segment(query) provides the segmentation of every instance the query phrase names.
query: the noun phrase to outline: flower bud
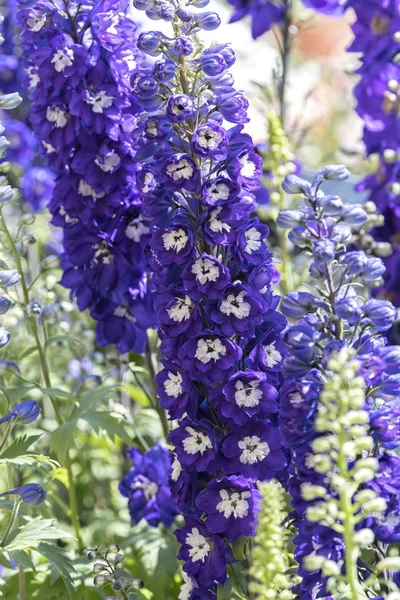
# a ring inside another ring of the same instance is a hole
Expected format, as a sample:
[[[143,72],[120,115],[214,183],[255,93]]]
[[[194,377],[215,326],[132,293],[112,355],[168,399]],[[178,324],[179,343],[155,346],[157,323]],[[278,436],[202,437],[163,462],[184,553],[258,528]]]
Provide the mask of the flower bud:
[[[381,561],[376,565],[376,569],[378,573],[385,571],[400,571],[400,557],[387,557]]]
[[[16,269],[11,269],[13,270],[6,270],[0,271],[0,288],[1,288],[5,289],[9,287],[17,284],[20,280],[20,275]]]
[[[0,348],[3,348],[9,341],[11,337],[11,335],[5,328],[1,327],[0,328]]]
[[[111,580],[112,576],[107,574],[98,574],[100,575],[96,575],[93,580],[94,585],[97,587],[103,586],[103,585]]]
[[[365,528],[355,533],[354,537],[354,541],[360,546],[365,548],[372,544],[374,542],[375,536],[372,530],[367,528]]]
[[[291,174],[286,177],[282,184],[282,188],[289,194],[303,194],[307,197],[310,193],[311,189],[310,183],[303,179],[295,175]]]
[[[0,108],[4,109],[5,110],[11,110],[17,108],[17,107],[22,101],[22,100],[21,96],[17,93],[12,93],[10,94],[4,94],[0,96]]]
[[[312,501],[318,498],[324,498],[327,492],[326,488],[322,486],[318,486],[307,483],[303,483],[301,486],[301,494],[303,499],[307,501]]]
[[[151,56],[158,56],[161,52],[161,33],[156,31],[147,31],[149,32],[144,32],[139,35],[137,43],[138,48],[147,54]]]
[[[338,564],[331,560],[325,560],[321,568],[324,575],[327,576],[339,576],[340,574],[340,568]]]
[[[207,12],[196,15],[194,21],[195,25],[201,29],[208,31],[216,30],[221,24],[221,20],[218,14],[214,12]]]
[[[20,403],[15,406],[7,415],[3,416],[0,420],[0,424],[9,421],[17,421],[27,424],[32,422],[39,417],[40,413],[40,408],[37,402],[33,400],[28,400]]]
[[[387,507],[387,504],[384,498],[378,497],[375,498],[368,501],[364,503],[362,507],[365,512],[372,513],[380,513],[385,511]]]
[[[302,222],[304,215],[303,211],[297,210],[282,210],[279,214],[277,221],[277,225],[284,228],[289,228],[294,227],[298,225]]]
[[[0,315],[4,315],[10,308],[12,304],[11,300],[7,297],[3,296],[0,296]]]
[[[308,571],[317,571],[321,569],[323,565],[326,560],[325,557],[316,555],[311,555],[309,556],[305,556],[303,560],[303,567]]]
[[[95,563],[93,566],[93,572],[96,573],[100,573],[106,569],[107,567],[107,565],[103,563]]]
[[[30,483],[7,491],[0,495],[0,496],[7,495],[18,495],[24,503],[30,504],[34,506],[38,506],[44,502],[46,498],[46,491],[38,484],[34,483]]]
[[[118,545],[116,544],[111,544],[113,545],[109,545],[107,549],[107,553],[118,553],[120,549]]]

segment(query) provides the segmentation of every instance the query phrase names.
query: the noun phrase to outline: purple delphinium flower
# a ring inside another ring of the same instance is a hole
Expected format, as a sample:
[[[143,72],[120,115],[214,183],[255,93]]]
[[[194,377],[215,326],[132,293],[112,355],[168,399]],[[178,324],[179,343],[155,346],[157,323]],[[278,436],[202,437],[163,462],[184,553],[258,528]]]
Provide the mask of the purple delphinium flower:
[[[141,202],[136,185],[134,156],[137,150],[135,132],[140,109],[130,89],[130,79],[133,70],[141,59],[136,46],[137,27],[126,14],[124,1],[112,5],[104,0],[89,7],[83,5],[62,9],[48,0],[42,0],[35,8],[21,1],[18,19],[22,29],[23,59],[27,74],[26,81],[32,103],[31,122],[36,136],[42,146],[43,154],[55,177],[55,185],[52,191],[43,171],[35,168],[26,172],[22,180],[23,196],[29,206],[36,207],[39,192],[53,214],[53,223],[64,230],[64,253],[60,261],[64,271],[62,282],[76,298],[80,309],[88,308],[98,323],[96,329],[99,345],[115,344],[123,352],[144,350],[146,343],[146,329],[154,324],[152,304],[149,300],[147,266],[143,251],[149,239],[149,226],[142,216]]]
[[[181,529],[175,531],[176,536],[181,545],[178,558],[186,563],[184,567],[188,574],[195,576],[206,585],[210,585],[216,580],[222,583],[226,580],[226,566],[227,562],[225,545],[222,537],[210,533],[202,522],[186,517],[185,522],[185,526]]]
[[[128,506],[131,518],[132,524],[137,524],[143,517],[150,525],[157,526],[160,522],[169,528],[178,512],[171,499],[168,481],[171,467],[169,451],[159,443],[143,454],[136,448],[129,449],[127,456],[132,459],[133,467],[122,479],[119,485],[119,490],[122,495],[128,498]]]
[[[287,349],[283,361],[285,381],[280,390],[280,411],[282,433],[291,451],[292,469],[288,484],[288,490],[292,498],[294,524],[297,530],[294,555],[300,566],[299,571],[303,581],[295,588],[301,600],[326,596],[328,578],[319,567],[312,571],[306,568],[306,558],[311,556],[322,557],[341,564],[345,550],[342,536],[322,518],[311,520],[312,511],[319,508],[318,502],[336,496],[336,491],[330,487],[326,472],[314,459],[318,442],[323,449],[324,440],[319,419],[319,397],[330,374],[319,370],[328,368],[330,356],[343,348],[350,348],[359,364],[359,374],[364,383],[366,400],[365,411],[370,439],[370,456],[377,456],[384,448],[391,449],[399,446],[398,422],[400,383],[397,373],[400,360],[400,347],[387,345],[387,339],[381,334],[390,328],[396,317],[396,310],[388,300],[367,299],[360,293],[359,283],[366,289],[373,287],[385,270],[380,258],[371,258],[362,251],[346,251],[352,232],[365,222],[366,216],[361,207],[351,206],[353,216],[348,221],[349,211],[341,202],[335,201],[334,211],[332,201],[320,188],[324,179],[343,179],[346,173],[344,166],[329,166],[318,172],[311,184],[294,176],[289,176],[282,185],[288,193],[303,193],[303,204],[294,211],[285,211],[278,219],[278,225],[297,231],[291,240],[299,239],[298,230],[302,229],[300,246],[308,249],[310,256],[310,275],[317,283],[313,292],[288,292],[282,303],[282,311],[297,322],[285,331]],[[385,498],[388,507],[382,517],[369,523],[367,518],[361,525],[372,529],[377,538],[384,542],[397,541],[399,491],[392,488],[376,495]],[[387,480],[387,474],[394,481],[391,471],[393,461],[385,454],[375,478],[366,485],[378,490]],[[341,225],[347,220],[345,230]]]
[[[201,492],[196,501],[196,506],[206,514],[206,526],[211,533],[224,533],[228,541],[234,541],[242,536],[252,537],[255,533],[258,513],[260,507],[261,495],[256,486],[243,477],[239,476],[234,476],[210,481],[205,491]]]
[[[248,103],[241,92],[237,92],[228,70],[235,60],[233,51],[226,44],[218,44],[208,49],[194,49],[187,36],[201,27],[210,28],[219,20],[211,14],[200,16],[177,7],[175,37],[171,39],[158,32],[141,33],[140,46],[146,53],[159,58],[154,67],[138,68],[131,79],[138,104],[144,108],[136,158],[139,164],[138,186],[144,207],[144,217],[150,221],[150,260],[155,273],[154,295],[163,368],[156,377],[161,406],[168,410],[169,420],[180,420],[168,438],[173,448],[171,479],[172,498],[186,519],[195,519],[189,542],[186,526],[176,535],[183,546],[179,556],[185,560],[184,569],[190,576],[184,598],[214,597],[218,584],[225,582],[227,561],[232,555],[231,542],[242,535],[254,536],[260,496],[253,481],[259,477],[269,479],[282,474],[286,466],[279,426],[277,399],[283,350],[282,332],[287,321],[275,311],[279,300],[272,294],[271,287],[279,277],[266,242],[270,230],[254,216],[254,191],[258,188],[262,162],[249,135],[242,132],[242,123],[246,123]],[[265,346],[265,355],[274,354],[274,359],[264,358],[271,368],[257,365],[251,355],[257,344]],[[241,448],[249,440],[259,445],[260,461],[255,467],[251,447]],[[168,86],[159,61],[167,63]],[[240,459],[249,453],[248,470]],[[243,439],[234,440],[240,429]]]

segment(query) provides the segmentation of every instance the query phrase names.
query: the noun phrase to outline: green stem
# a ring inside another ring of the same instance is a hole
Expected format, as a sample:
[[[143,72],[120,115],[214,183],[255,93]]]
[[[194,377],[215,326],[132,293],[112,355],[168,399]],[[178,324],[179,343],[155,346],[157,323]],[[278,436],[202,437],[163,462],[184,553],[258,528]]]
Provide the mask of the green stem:
[[[26,585],[25,574],[22,566],[20,564],[19,567],[18,572],[19,592],[19,600],[25,600],[27,599],[26,592]]]
[[[71,516],[71,520],[74,527],[79,547],[83,547],[82,536],[81,538],[76,490],[72,470],[72,463],[68,450],[66,456],[66,467],[68,475],[68,488]],[[10,250],[13,256],[18,271],[21,277],[21,284],[26,311],[30,301],[29,291],[22,265],[21,257],[18,252],[13,238],[7,226],[1,210],[0,211],[1,222],[5,234],[10,246]],[[28,317],[31,332],[35,341],[42,373],[45,384],[48,389],[52,388],[49,365],[48,364],[46,354],[42,345],[40,338],[36,320]],[[64,421],[58,406],[56,397],[48,393],[58,424],[62,425]]]
[[[15,522],[17,518],[20,505],[22,501],[20,497],[15,500],[9,523],[1,541],[0,542],[0,547],[4,547],[6,543],[8,537],[13,528]]]
[[[360,600],[368,598],[359,582],[358,575],[357,564],[359,552],[356,544],[354,544],[355,528],[356,523],[352,500],[353,492],[352,479],[348,469],[348,459],[344,451],[346,440],[346,435],[344,429],[340,428],[337,435],[338,439],[338,456],[337,461],[339,473],[348,484],[342,486],[339,492],[339,502],[343,516],[343,540],[345,547],[345,578],[350,588],[351,594],[350,600]],[[344,418],[346,409],[342,407],[340,418]]]
[[[0,445],[0,452],[2,451],[10,435],[14,425],[14,421],[12,420],[10,420],[8,424],[7,430],[5,435]]]
[[[146,361],[150,376],[150,383],[152,390],[152,398],[153,406],[159,416],[161,423],[165,439],[167,439],[170,431],[170,428],[166,413],[166,411],[159,405],[159,401],[157,392],[157,388],[155,383],[156,371],[154,364],[154,355],[150,347],[150,343],[148,342],[146,353]]]

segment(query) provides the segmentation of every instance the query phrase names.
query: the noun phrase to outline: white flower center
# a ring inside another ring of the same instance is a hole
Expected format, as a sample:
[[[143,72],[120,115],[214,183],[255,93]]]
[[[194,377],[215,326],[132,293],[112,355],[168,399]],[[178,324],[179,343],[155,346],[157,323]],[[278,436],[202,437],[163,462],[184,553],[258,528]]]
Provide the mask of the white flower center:
[[[189,237],[187,233],[182,229],[177,229],[179,230],[174,230],[166,232],[162,235],[163,242],[165,250],[173,250],[177,253],[184,249],[187,244]]]
[[[182,575],[184,582],[181,587],[179,595],[178,600],[190,600],[192,593],[196,586],[195,585],[192,579],[191,579],[183,570]]]
[[[223,489],[219,491],[221,500],[216,507],[217,511],[223,514],[226,519],[233,515],[235,519],[246,517],[248,514],[249,508],[249,504],[246,499],[252,496],[249,491],[243,492],[235,492],[229,493],[228,490]]]
[[[36,88],[37,86],[40,82],[40,78],[39,76],[37,67],[31,66],[27,68],[26,67],[25,71],[29,79],[29,87],[32,88]]]
[[[203,338],[198,340],[195,358],[206,364],[212,360],[215,362],[220,359],[220,357],[226,355],[226,347],[224,346],[219,338],[213,339],[207,338]]]
[[[191,547],[189,551],[189,555],[193,563],[194,562],[200,561],[204,562],[206,558],[209,554],[211,550],[211,546],[208,540],[202,535],[200,533],[198,529],[194,527],[191,531],[186,537],[185,542],[187,545]]]
[[[386,526],[393,529],[397,528],[400,524],[400,515],[395,514],[394,512],[391,512],[386,515],[382,515],[378,517],[379,523],[384,526]]]
[[[221,143],[224,137],[218,132],[213,131],[211,127],[207,126],[203,126],[201,129],[201,133],[197,136],[197,141],[198,145],[202,148],[213,150],[217,148]]]
[[[154,482],[149,480],[138,482],[134,482],[130,485],[132,490],[142,489],[143,490],[146,501],[149,501],[157,495],[159,490],[159,486]]]
[[[58,49],[52,58],[51,62],[54,66],[55,70],[60,73],[67,67],[72,66],[74,59],[74,54],[72,49],[68,48]]]
[[[47,18],[46,14],[39,15],[41,14],[34,11],[32,11],[26,20],[26,24],[29,30],[33,32],[38,32],[43,28],[46,23]]]
[[[220,273],[219,267],[211,260],[207,258],[201,258],[196,260],[192,266],[192,272],[200,283],[202,285],[210,281],[214,282],[218,280]]]
[[[275,341],[268,345],[264,346],[263,347],[263,348],[265,352],[267,365],[269,368],[273,368],[273,367],[281,362],[282,358],[282,356],[280,352],[275,348],[275,344],[276,342]]]
[[[236,295],[231,293],[221,302],[220,311],[224,314],[230,316],[232,313],[236,318],[241,319],[245,318],[249,316],[251,307],[249,303],[244,301],[246,294],[245,290]]]
[[[227,200],[229,197],[230,192],[229,188],[225,183],[221,182],[213,182],[210,186],[209,188],[209,192],[211,196],[211,197],[215,202],[221,200]]]
[[[82,180],[80,180],[78,190],[79,194],[80,194],[85,197],[89,197],[90,196],[95,201],[100,198],[104,198],[105,194],[106,193],[102,192],[97,193],[93,187],[89,185],[86,181]]]
[[[52,144],[48,143],[44,141],[41,142],[46,151],[46,154],[51,154],[55,152],[56,151]]]
[[[154,137],[158,135],[157,125],[157,121],[155,120],[151,121],[149,121],[146,126],[146,133],[151,136],[155,136]]]
[[[133,315],[131,315],[127,307],[122,306],[118,306],[114,311],[114,315],[120,318],[125,318],[131,322],[136,324],[137,320]]]
[[[176,116],[180,116],[183,112],[184,113],[187,107],[182,104],[178,101],[174,101],[176,102],[173,102],[171,107],[170,109],[172,113]]]
[[[114,171],[115,168],[119,166],[121,160],[117,153],[113,149],[105,156],[97,156],[95,160],[95,164],[104,172],[108,173]]]
[[[142,191],[144,193],[148,193],[152,188],[154,184],[155,180],[154,174],[148,171],[145,175]]]
[[[52,107],[48,107],[46,113],[46,117],[49,122],[54,123],[56,127],[63,128],[67,123],[66,111],[64,111],[59,107],[56,106]]]
[[[302,396],[299,392],[296,392],[289,394],[288,398],[289,398],[290,403],[295,406],[302,404],[304,400]]]
[[[240,407],[244,407],[248,408],[258,406],[263,394],[259,388],[260,380],[253,380],[247,383],[240,380],[237,380],[235,384],[235,403]]]
[[[102,114],[104,108],[108,108],[112,106],[114,97],[108,96],[106,92],[102,90],[86,99],[86,102],[91,105],[93,112],[98,114]]]
[[[194,172],[193,167],[187,159],[184,158],[179,160],[175,163],[170,163],[167,167],[166,172],[167,170],[167,175],[175,181],[179,181],[183,179],[188,180],[192,177]]]
[[[149,227],[143,222],[143,216],[141,215],[131,221],[128,225],[125,230],[125,235],[136,243],[139,243],[142,236],[146,234],[150,231]]]
[[[101,258],[103,264],[111,264],[113,260],[113,256],[111,253],[106,241],[103,241],[98,244],[94,246],[95,252],[93,262],[95,264],[97,264],[99,259]]]
[[[254,436],[246,436],[243,440],[239,441],[238,446],[240,450],[242,450],[240,457],[240,462],[243,464],[254,464],[263,460],[270,453],[270,449],[267,442],[262,442],[258,436],[252,435]]]
[[[209,226],[211,231],[220,233],[223,231],[227,231],[228,233],[231,231],[231,227],[227,224],[222,221],[220,217],[220,214],[222,210],[222,207],[218,207],[212,211],[210,215],[209,222]]]
[[[171,466],[172,469],[171,476],[172,481],[176,482],[179,478],[182,471],[182,467],[176,455],[177,454],[173,454],[174,459]]]
[[[245,241],[246,239],[245,251],[250,254],[254,251],[257,251],[261,246],[261,232],[254,227],[253,227],[245,232]]]
[[[183,392],[183,388],[182,383],[183,379],[181,373],[178,372],[176,375],[172,372],[168,372],[168,379],[164,383],[164,388],[167,395],[171,397],[177,398]]]
[[[177,322],[187,321],[190,317],[194,304],[192,300],[187,296],[184,298],[176,298],[177,302],[170,308],[167,311],[169,318]]]
[[[256,170],[256,166],[254,162],[253,161],[249,159],[248,155],[246,155],[240,159],[241,166],[240,173],[243,177],[249,178],[253,177]]]
[[[207,450],[212,449],[212,444],[210,439],[208,435],[204,432],[198,431],[191,427],[186,427],[185,431],[191,435],[183,439],[183,445],[184,449],[187,454],[194,455],[200,453],[202,456]]]

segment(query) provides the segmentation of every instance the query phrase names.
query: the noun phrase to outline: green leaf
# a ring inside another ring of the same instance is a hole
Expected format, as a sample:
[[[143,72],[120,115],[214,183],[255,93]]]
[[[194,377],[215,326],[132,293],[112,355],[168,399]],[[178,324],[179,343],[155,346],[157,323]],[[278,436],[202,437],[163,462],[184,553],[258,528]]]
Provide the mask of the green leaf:
[[[10,534],[8,543],[6,545],[7,552],[18,550],[37,549],[40,542],[55,539],[74,537],[69,534],[57,528],[54,524],[54,520],[50,519],[43,519],[42,517],[38,517],[17,528]]]
[[[38,351],[38,350],[37,346],[31,346],[24,350],[24,352],[20,355],[18,363],[19,362],[21,361],[25,358],[34,353]]]
[[[222,585],[222,584],[218,585],[217,592],[217,600],[231,600],[232,598],[232,583],[231,579],[228,579],[226,583]]]
[[[17,457],[26,452],[42,435],[30,435],[24,434],[14,440],[0,455],[0,461],[4,459],[13,458]]]
[[[75,442],[75,436],[77,431],[76,422],[74,419],[73,421],[69,421],[63,424],[53,431],[51,435],[50,442],[51,447],[56,453],[62,463],[69,449],[74,446]]]
[[[56,545],[43,542],[41,542],[38,546],[36,550],[47,559],[52,570],[58,575],[54,580],[59,576],[61,576],[69,590],[72,591],[74,587],[73,578],[72,578],[76,573],[71,561],[64,551]]]
[[[91,425],[96,432],[100,435],[104,430],[113,441],[115,435],[128,443],[132,441],[130,437],[124,428],[124,422],[118,419],[106,411],[93,411],[81,415],[80,418],[84,420]]]
[[[47,470],[51,470],[57,468],[60,464],[58,462],[46,456],[39,454],[34,453],[30,453],[13,458],[5,458],[0,459],[0,464],[5,464],[16,467],[29,467],[35,470],[35,471],[39,471],[43,469]]]
[[[31,558],[27,552],[23,550],[16,550],[7,552],[10,561],[13,561],[19,565],[21,565],[25,568],[31,569],[35,572],[35,566]]]
[[[42,393],[43,393],[49,396],[56,397],[65,398],[75,400],[75,397],[69,392],[65,390],[58,388],[52,388],[38,387]]]
[[[137,404],[139,404],[145,407],[150,407],[150,402],[148,396],[138,387],[134,385],[128,383],[124,383],[117,387],[121,390],[121,391],[125,393]]]
[[[217,600],[231,600],[232,598],[232,582],[229,578],[226,583],[222,585],[222,584],[218,585],[217,592]]]
[[[115,386],[106,386],[104,387],[98,388],[91,390],[86,391],[80,394],[79,399],[79,405],[75,409],[73,413],[72,418],[77,419],[84,413],[90,410],[94,406],[99,404],[105,400],[108,396],[112,395],[115,391]]]

